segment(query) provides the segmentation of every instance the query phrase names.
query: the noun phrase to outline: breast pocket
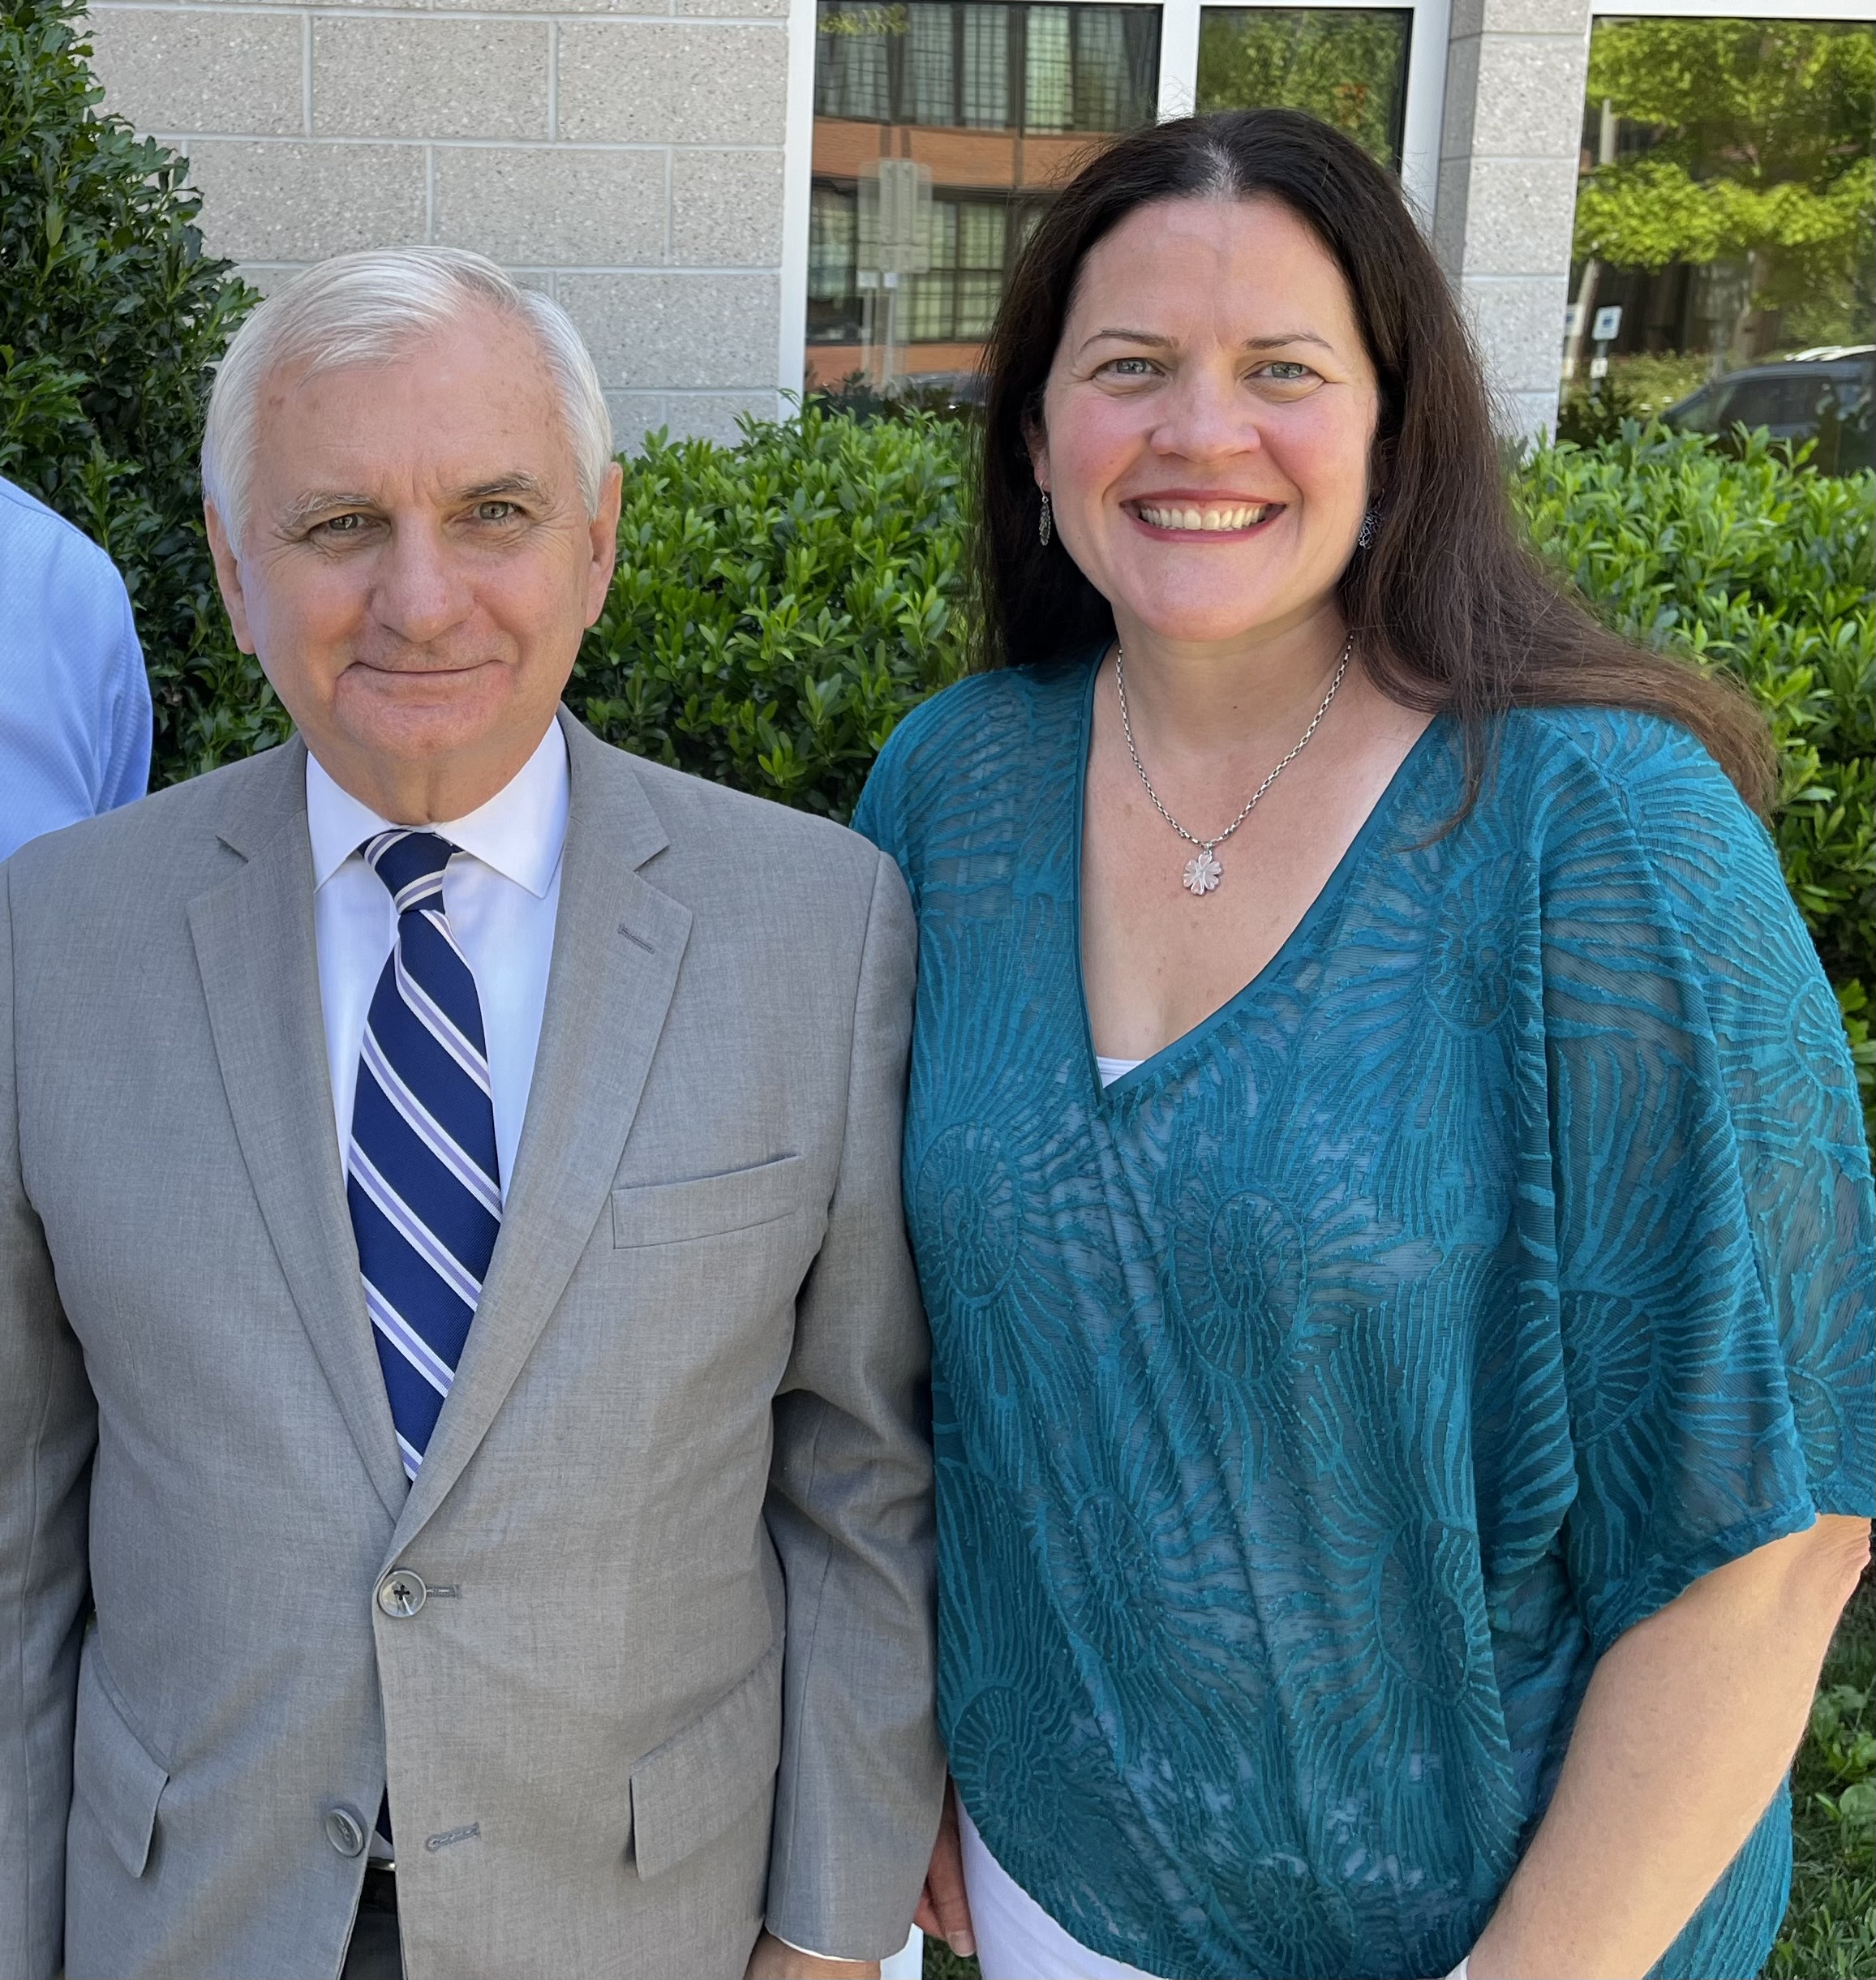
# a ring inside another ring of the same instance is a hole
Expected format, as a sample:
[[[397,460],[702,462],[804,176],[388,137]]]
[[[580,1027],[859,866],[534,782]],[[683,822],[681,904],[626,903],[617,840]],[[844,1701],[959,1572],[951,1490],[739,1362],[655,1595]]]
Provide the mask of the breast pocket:
[[[775,1222],[802,1209],[805,1165],[798,1155],[788,1155],[754,1166],[695,1179],[621,1187],[612,1192],[613,1245],[619,1249],[672,1245],[736,1232]]]

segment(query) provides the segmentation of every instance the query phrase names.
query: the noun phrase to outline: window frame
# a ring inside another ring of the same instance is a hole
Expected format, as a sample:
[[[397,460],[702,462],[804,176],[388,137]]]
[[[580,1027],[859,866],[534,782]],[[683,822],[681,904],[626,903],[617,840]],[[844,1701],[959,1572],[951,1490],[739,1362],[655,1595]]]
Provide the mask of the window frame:
[[[1876,0],[1599,0],[1590,8],[1590,18],[1715,18],[1853,23],[1876,21]]]
[[[1876,0],[1592,0],[1585,24],[1586,36],[1592,33],[1598,19],[1742,19],[1771,21],[1813,21],[1837,24],[1876,23]],[[1565,277],[1573,286],[1576,263],[1571,262]],[[1559,376],[1560,396],[1569,383],[1567,376]],[[1717,422],[1701,431],[1719,431]]]
[[[817,0],[788,0],[788,44],[778,389],[789,397],[800,393],[805,367]],[[1281,11],[1303,6],[1329,11],[1372,11],[1377,7],[1412,14],[1402,148],[1402,186],[1423,227],[1430,228],[1436,183],[1448,48],[1450,0],[1248,0],[1248,4]],[[1202,0],[1161,0],[1161,28],[1157,114],[1161,120],[1189,114],[1196,100]],[[1082,4],[1127,4],[1128,0],[1080,0]]]

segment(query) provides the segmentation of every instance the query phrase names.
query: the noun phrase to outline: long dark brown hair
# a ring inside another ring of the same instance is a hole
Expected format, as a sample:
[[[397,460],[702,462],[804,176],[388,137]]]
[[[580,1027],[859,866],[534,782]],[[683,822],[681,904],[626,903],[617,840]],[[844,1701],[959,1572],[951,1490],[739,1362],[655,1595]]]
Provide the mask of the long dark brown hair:
[[[1608,630],[1540,564],[1514,520],[1480,366],[1443,276],[1393,178],[1354,143],[1319,120],[1291,110],[1260,110],[1177,119],[1122,138],[1094,157],[1062,191],[1024,248],[987,347],[976,573],[980,666],[1068,660],[1114,638],[1112,610],[1060,544],[1038,543],[1040,501],[1027,446],[1081,268],[1094,245],[1138,206],[1179,196],[1276,198],[1310,227],[1341,268],[1379,385],[1380,408],[1370,466],[1379,523],[1371,545],[1354,553],[1339,582],[1339,600],[1368,672],[1384,694],[1410,708],[1448,711],[1464,725],[1470,804],[1486,763],[1492,717],[1516,706],[1596,705],[1645,711],[1682,725],[1700,740],[1753,807],[1764,813],[1775,792],[1775,765],[1765,722],[1744,693],[1675,659],[1637,646]]]

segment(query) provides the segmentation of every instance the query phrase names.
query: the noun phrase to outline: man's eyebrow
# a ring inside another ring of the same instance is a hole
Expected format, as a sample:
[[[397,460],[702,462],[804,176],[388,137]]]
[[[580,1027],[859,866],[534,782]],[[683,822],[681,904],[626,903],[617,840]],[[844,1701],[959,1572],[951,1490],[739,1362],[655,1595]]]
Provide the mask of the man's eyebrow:
[[[452,500],[472,502],[521,495],[538,500],[548,500],[549,492],[545,484],[535,477],[520,470],[454,491]]]
[[[292,533],[321,516],[355,509],[371,509],[376,506],[373,497],[362,493],[314,490],[295,498],[281,514],[279,526],[283,532]]]

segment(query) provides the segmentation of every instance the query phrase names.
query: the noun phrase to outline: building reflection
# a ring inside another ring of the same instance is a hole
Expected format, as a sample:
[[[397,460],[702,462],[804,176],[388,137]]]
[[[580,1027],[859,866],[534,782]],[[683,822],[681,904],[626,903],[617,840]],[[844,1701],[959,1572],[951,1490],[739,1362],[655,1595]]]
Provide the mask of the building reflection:
[[[977,0],[904,0],[878,5],[821,0],[818,14],[807,334],[807,386],[831,389],[858,376],[876,391],[916,384],[963,390],[991,324],[1011,262],[1044,203],[1085,157],[1089,143],[1152,121],[1158,90],[1161,10],[1151,6],[982,4]]]

